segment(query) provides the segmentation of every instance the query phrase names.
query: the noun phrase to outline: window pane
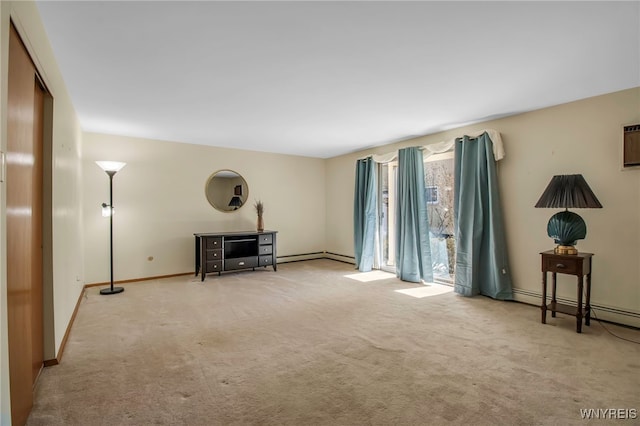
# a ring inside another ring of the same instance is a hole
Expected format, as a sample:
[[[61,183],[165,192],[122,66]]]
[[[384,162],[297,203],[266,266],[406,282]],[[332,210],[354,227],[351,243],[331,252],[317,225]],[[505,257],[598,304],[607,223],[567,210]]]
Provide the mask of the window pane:
[[[379,197],[380,203],[379,209],[380,213],[379,231],[380,239],[380,255],[381,263],[380,268],[387,271],[395,272],[395,207],[396,197],[395,193],[397,173],[397,161],[380,165],[379,173],[380,191]]]
[[[454,176],[454,168],[453,153],[445,158],[438,156],[435,160],[427,159],[425,163],[425,177],[426,197],[430,226],[431,253],[433,266],[434,278],[438,281],[453,282],[455,270],[455,247],[453,198]]]

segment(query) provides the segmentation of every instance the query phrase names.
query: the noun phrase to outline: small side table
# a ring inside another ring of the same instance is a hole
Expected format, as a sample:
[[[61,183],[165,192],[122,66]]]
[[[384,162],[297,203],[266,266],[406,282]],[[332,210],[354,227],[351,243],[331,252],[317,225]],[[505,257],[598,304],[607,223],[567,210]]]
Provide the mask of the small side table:
[[[541,252],[542,274],[542,301],[541,308],[542,312],[541,321],[545,325],[547,310],[551,311],[552,317],[556,317],[556,312],[562,313],[576,317],[576,329],[577,333],[581,333],[582,329],[582,320],[584,317],[586,326],[590,326],[590,301],[591,287],[592,253],[583,253],[581,252],[576,255],[565,255],[555,254],[553,250]],[[556,273],[568,274],[577,276],[577,306],[562,304],[556,302]],[[547,272],[552,272],[552,294],[551,303],[547,304]],[[586,293],[585,302],[583,308],[583,295],[584,283],[583,279],[586,274]]]

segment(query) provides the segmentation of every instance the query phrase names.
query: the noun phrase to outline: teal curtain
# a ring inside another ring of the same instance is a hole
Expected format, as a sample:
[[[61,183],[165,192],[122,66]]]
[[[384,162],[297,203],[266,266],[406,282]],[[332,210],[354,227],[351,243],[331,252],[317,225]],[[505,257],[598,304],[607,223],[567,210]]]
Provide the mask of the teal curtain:
[[[371,271],[374,264],[376,224],[377,193],[376,174],[376,164],[371,156],[356,162],[354,202],[354,245],[356,268],[363,272]]]
[[[433,274],[430,249],[429,226],[425,193],[425,186],[424,167],[422,151],[417,147],[413,147],[398,150],[398,167],[396,215],[396,274],[401,280],[413,282],[433,282]]]
[[[476,139],[471,139],[467,136],[455,140],[455,223],[457,240],[456,245],[456,263],[454,291],[464,296],[473,296],[479,294],[502,300],[512,300],[512,286],[507,254],[506,242],[498,186],[495,161],[493,153],[493,143],[488,134],[484,133]]]

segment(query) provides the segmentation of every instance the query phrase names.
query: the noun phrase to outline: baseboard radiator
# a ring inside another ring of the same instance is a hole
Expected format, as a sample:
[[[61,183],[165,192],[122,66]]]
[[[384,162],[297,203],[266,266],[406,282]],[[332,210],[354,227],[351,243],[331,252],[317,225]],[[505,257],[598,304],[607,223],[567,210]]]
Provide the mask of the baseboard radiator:
[[[636,328],[640,328],[640,312],[603,305],[595,303],[591,303],[591,308],[598,319],[623,325],[627,325]],[[542,293],[540,292],[516,288],[513,288],[514,300],[527,304],[537,306],[541,306]],[[561,297],[557,297],[558,302],[574,306],[578,303],[574,300]],[[547,294],[547,301],[551,300],[550,294]]]

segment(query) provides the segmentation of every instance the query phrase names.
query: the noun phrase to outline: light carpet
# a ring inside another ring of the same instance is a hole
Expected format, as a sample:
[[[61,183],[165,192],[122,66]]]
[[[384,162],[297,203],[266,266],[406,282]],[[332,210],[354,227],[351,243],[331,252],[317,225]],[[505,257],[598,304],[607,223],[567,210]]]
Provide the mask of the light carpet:
[[[382,273],[357,274],[352,265],[326,260],[280,264],[276,273],[269,268],[207,277],[205,281],[189,276],[126,284],[123,294],[102,297],[94,287],[85,292],[60,365],[44,369],[37,386],[35,403],[27,425],[499,425],[583,425],[580,409],[640,409],[640,346],[611,337],[596,320],[580,334],[575,333],[575,318],[561,315],[541,325],[539,308],[518,303],[495,301],[485,297],[463,298],[437,285],[427,290]],[[640,341],[639,331],[606,325],[620,335]]]

